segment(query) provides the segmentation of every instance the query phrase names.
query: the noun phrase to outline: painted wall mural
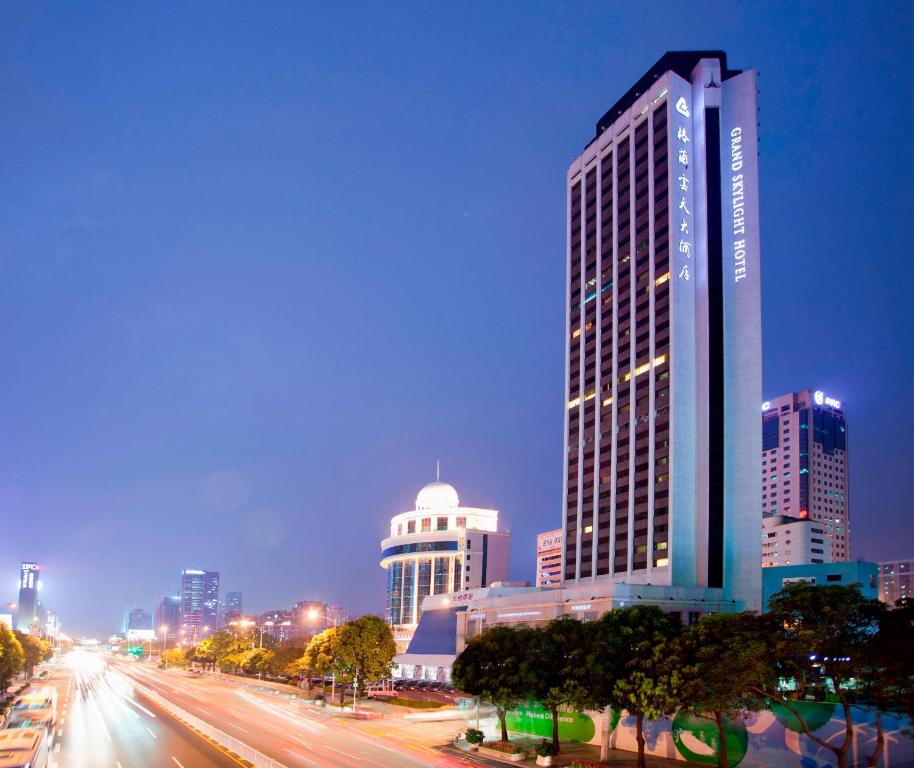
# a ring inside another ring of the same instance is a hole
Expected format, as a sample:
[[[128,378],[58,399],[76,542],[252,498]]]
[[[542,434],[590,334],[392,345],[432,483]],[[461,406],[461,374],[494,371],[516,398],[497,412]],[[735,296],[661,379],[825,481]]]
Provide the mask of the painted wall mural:
[[[727,741],[728,763],[734,768],[835,768],[834,755],[806,736],[793,714],[783,707],[775,705],[772,709],[753,714],[744,721],[727,721]],[[712,721],[680,712],[671,720],[644,723],[647,754],[712,766],[717,764],[719,741],[716,725]],[[914,733],[909,719],[883,714],[882,719],[885,736],[884,750],[879,763],[880,768],[914,768]],[[842,740],[844,725],[840,707],[831,703],[795,702],[796,706],[818,737],[830,742]],[[852,766],[865,766],[876,745],[875,709],[856,706],[852,711],[855,730],[849,761]],[[559,738],[595,744],[600,744],[603,712],[565,712],[560,715]],[[507,713],[509,730],[547,737],[551,735],[551,718],[548,712],[536,704],[529,704]],[[610,745],[614,748],[633,751],[637,749],[634,718],[625,713],[611,712],[610,717]]]

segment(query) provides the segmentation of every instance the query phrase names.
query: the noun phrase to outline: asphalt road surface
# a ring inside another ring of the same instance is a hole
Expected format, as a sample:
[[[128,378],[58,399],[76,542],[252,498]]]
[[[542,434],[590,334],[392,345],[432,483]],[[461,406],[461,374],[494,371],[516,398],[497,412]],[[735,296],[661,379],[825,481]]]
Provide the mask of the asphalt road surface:
[[[141,663],[119,662],[112,665],[115,672],[136,680],[195,716],[213,725],[290,768],[424,768],[428,766],[451,767],[488,764],[475,757],[445,753],[431,745],[427,739],[417,738],[421,723],[406,726],[399,719],[396,724],[388,719],[360,722],[335,712],[322,710],[288,699],[252,690],[229,681],[211,677],[196,677],[179,670],[166,671]],[[449,728],[455,733],[465,727],[465,723],[453,723]],[[185,768],[195,768],[209,763],[184,763]]]
[[[238,768],[239,762],[217,749],[133,690],[127,679],[95,654],[75,652],[51,666],[48,683],[58,689],[58,717],[49,766],[62,768]]]

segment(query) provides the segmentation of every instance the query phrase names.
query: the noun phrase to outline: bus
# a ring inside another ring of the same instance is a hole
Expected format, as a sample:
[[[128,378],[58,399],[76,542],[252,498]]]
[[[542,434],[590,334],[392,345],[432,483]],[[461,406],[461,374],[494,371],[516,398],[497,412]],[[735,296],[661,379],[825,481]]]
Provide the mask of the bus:
[[[11,714],[13,718],[23,713],[33,713],[49,711],[53,722],[56,722],[57,708],[57,689],[52,686],[44,686],[26,692],[17,700],[12,709]]]
[[[0,731],[0,768],[47,768],[49,756],[49,741],[47,733],[43,728],[14,728]]]

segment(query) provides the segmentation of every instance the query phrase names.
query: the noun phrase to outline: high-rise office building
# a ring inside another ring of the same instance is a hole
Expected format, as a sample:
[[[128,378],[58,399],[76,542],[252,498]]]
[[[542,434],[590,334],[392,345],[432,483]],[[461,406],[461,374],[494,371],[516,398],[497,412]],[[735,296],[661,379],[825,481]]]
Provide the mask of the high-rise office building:
[[[848,495],[848,436],[843,402],[820,390],[808,389],[783,395],[762,404],[761,508],[763,517],[781,514],[811,519],[823,525],[832,541],[832,557],[835,562],[851,560]]]
[[[153,629],[153,618],[150,613],[140,608],[136,608],[130,610],[126,618],[124,628],[125,633],[129,633],[132,630],[149,630]]]
[[[222,613],[221,624],[226,625],[241,618],[243,614],[243,608],[242,593],[237,591],[226,592]]]
[[[257,624],[263,631],[263,633],[272,637],[279,642],[283,642],[289,640],[295,636],[295,628],[293,625],[293,612],[289,610],[281,609],[263,612],[258,618]]]
[[[326,606],[327,621],[330,626],[338,626],[349,621],[349,611],[345,606],[338,604],[330,604]]]
[[[30,627],[41,625],[42,621],[39,597],[40,585],[40,564],[33,562],[22,562],[20,571],[19,590],[16,624],[18,630],[29,633]]]
[[[558,529],[537,534],[536,571],[535,585],[539,587],[548,588],[560,587],[562,583],[562,530]]]
[[[897,601],[903,599],[914,599],[914,559],[879,563],[879,582],[878,591],[879,599],[893,607]]]
[[[181,627],[181,613],[182,599],[180,595],[164,596],[156,606],[155,625],[154,629],[158,633],[162,631],[162,626],[167,627],[167,632],[173,635],[179,631]]]
[[[761,606],[757,499],[760,494],[761,435],[757,409],[761,394],[760,272],[755,73],[730,70],[723,51],[666,53],[596,124],[596,134],[567,172],[566,435],[563,526],[565,583],[600,582],[710,588],[750,609]]]
[[[182,628],[190,640],[198,639],[208,632],[216,629],[219,599],[219,572],[195,569],[183,569],[181,579],[181,618]]]

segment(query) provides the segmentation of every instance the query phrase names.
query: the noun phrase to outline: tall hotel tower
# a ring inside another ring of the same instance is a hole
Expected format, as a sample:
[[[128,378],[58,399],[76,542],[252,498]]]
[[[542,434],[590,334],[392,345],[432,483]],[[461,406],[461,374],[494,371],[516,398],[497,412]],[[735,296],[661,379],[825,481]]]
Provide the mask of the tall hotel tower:
[[[758,406],[761,398],[760,259],[759,252],[755,73],[729,70],[723,51],[668,52],[596,123],[596,135],[567,171],[567,389],[563,574],[567,585],[604,582],[607,592],[619,583],[667,588],[696,588],[747,610],[761,607],[759,514],[761,434]]]

